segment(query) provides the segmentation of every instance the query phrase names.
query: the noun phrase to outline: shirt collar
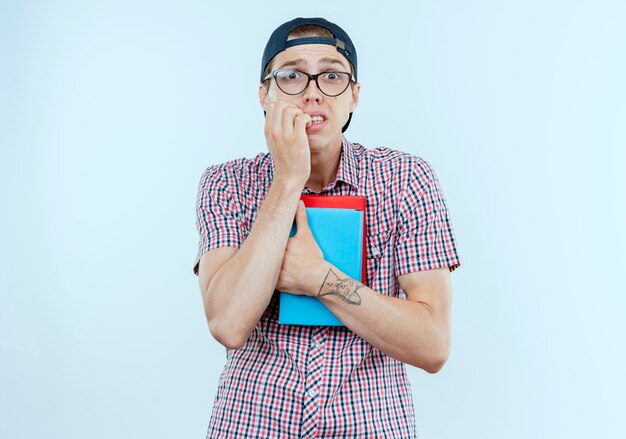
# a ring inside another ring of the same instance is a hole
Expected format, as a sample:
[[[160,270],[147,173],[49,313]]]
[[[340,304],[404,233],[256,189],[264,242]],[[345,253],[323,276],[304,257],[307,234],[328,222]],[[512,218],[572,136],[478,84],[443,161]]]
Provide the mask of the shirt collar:
[[[335,181],[328,186],[334,186],[336,181],[341,181],[351,185],[356,188],[358,187],[358,162],[353,144],[342,135],[342,149],[338,168]],[[269,153],[265,153],[266,157],[269,159],[266,165],[269,172],[268,176],[270,180],[273,178],[275,167],[273,159]]]
[[[342,135],[342,149],[340,161],[336,176],[337,181],[342,181],[355,187],[358,187],[357,183],[358,181],[357,177],[358,171],[358,163],[355,155],[354,146]]]

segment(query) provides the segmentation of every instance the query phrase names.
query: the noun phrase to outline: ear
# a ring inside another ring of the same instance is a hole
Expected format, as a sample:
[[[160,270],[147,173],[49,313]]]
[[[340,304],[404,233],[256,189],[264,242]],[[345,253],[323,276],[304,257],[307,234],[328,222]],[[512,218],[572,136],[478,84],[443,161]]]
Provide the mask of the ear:
[[[353,112],[357,107],[359,102],[360,84],[358,82],[353,85],[352,90],[352,101],[350,105],[350,112]]]
[[[269,101],[268,91],[266,87],[262,82],[259,86],[259,102],[261,106],[264,111]]]

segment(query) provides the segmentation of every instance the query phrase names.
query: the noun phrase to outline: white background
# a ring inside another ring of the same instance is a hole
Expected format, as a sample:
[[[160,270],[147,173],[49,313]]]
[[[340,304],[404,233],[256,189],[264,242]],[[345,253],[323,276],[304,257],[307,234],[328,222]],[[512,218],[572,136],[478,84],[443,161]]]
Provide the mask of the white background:
[[[208,165],[264,151],[263,116],[256,95],[263,47],[274,28],[295,16],[322,16],[344,27],[358,50],[361,101],[346,137],[370,147],[383,145],[420,155],[435,167],[448,200],[463,266],[454,273],[453,352],[443,371],[433,376],[409,366],[420,438],[623,438],[626,290],[623,282],[626,212],[625,148],[626,144],[626,8],[621,1],[532,0],[522,1],[308,2],[94,1],[4,1],[0,7],[0,276],[0,438],[204,438],[226,351],[209,334],[192,265],[196,255],[195,204],[199,177]]]

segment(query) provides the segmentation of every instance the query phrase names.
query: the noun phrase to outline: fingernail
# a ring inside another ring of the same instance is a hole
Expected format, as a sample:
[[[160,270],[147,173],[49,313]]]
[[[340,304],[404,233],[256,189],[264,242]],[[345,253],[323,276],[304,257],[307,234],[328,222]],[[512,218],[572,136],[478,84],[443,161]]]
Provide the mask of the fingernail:
[[[298,208],[299,207],[301,209],[305,207],[304,202],[301,200],[299,200]]]

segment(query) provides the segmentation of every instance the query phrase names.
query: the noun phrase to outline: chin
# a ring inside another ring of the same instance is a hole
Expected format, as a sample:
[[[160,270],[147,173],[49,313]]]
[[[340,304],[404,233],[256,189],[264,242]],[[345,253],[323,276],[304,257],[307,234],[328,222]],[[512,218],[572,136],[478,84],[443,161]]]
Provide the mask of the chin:
[[[313,135],[315,136],[309,136],[308,138],[311,151],[315,151],[320,150],[326,148],[330,141],[326,138],[322,138],[321,136],[317,136]]]
[[[307,135],[311,151],[318,151],[324,149],[326,149],[334,143],[336,142],[341,143],[341,136],[330,136],[325,133],[314,133]]]

